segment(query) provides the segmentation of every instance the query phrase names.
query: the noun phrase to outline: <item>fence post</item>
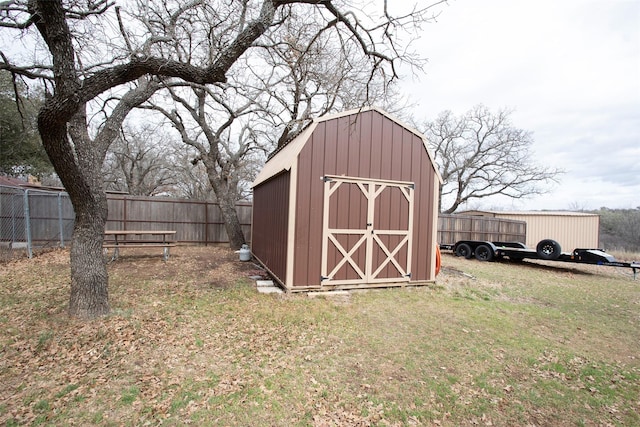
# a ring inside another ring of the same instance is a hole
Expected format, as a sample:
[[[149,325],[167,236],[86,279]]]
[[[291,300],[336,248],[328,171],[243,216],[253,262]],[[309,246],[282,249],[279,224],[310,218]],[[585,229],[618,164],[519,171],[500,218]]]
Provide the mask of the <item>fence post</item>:
[[[24,206],[25,226],[25,230],[27,242],[27,253],[29,258],[32,258],[33,255],[32,250],[32,240],[30,223],[29,200],[28,195],[29,197],[29,191],[28,189],[24,191],[23,200]]]
[[[208,246],[209,225],[209,203],[206,199],[204,202],[205,214],[205,230],[204,232],[205,236],[204,241],[205,239],[205,246]]]
[[[11,241],[12,247],[16,243],[17,239],[16,211],[16,207],[18,196],[17,192],[14,192],[11,196],[11,221],[12,219],[11,228]]]
[[[61,198],[62,194],[63,193],[59,192],[57,197],[58,217],[59,229],[60,243],[60,247],[63,248],[65,247],[64,238],[64,231],[62,213],[62,203]]]

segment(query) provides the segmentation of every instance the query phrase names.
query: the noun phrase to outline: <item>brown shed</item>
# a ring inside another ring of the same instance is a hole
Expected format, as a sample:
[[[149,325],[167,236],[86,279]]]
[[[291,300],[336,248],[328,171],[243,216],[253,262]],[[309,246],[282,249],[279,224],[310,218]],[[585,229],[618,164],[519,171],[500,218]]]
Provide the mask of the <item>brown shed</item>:
[[[281,285],[290,291],[359,288],[418,284],[435,281],[438,190],[441,180],[423,136],[377,108],[367,108],[316,119],[306,130],[269,159],[253,184],[252,253]]]

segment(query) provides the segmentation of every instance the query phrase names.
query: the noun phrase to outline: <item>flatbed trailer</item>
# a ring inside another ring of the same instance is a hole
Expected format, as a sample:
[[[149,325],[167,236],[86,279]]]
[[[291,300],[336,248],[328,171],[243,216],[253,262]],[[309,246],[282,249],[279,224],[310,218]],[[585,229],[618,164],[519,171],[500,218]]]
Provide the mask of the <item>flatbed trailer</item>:
[[[538,243],[535,249],[527,248],[525,244],[518,242],[498,242],[461,240],[452,245],[440,244],[440,250],[451,250],[455,255],[470,259],[474,257],[481,261],[490,261],[506,257],[513,261],[521,261],[525,259],[533,259],[608,266],[617,267],[632,268],[634,281],[640,268],[640,262],[624,262],[618,261],[611,255],[607,253],[602,249],[595,249],[577,248],[570,252],[562,252],[559,243],[551,239],[544,239]]]

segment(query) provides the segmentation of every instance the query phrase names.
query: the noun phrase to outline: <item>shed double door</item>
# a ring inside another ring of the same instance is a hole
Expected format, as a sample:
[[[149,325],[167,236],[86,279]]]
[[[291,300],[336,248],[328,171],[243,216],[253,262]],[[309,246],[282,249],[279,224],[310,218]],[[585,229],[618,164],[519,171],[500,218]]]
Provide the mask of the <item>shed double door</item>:
[[[321,285],[342,285],[387,283],[410,281],[410,276],[413,218],[414,183],[405,182],[374,180],[348,177],[324,176],[323,241],[321,270]]]

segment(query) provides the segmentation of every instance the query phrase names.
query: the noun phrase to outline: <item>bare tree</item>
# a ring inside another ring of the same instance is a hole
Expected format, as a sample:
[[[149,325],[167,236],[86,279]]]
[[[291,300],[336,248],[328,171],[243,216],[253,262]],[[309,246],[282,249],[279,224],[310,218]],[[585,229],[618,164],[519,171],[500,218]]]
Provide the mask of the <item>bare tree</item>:
[[[403,32],[407,26],[412,28],[430,17],[427,5],[398,17],[392,15],[385,0],[376,14],[364,14],[350,3],[327,0],[248,0],[235,2],[195,0],[187,3],[155,0],[125,3],[128,9],[118,9],[111,0],[13,0],[0,3],[0,26],[24,34],[32,34],[44,42],[44,59],[22,62],[19,56],[0,51],[0,68],[28,78],[41,78],[47,82],[49,95],[38,116],[38,127],[45,149],[70,196],[76,215],[71,260],[71,289],[68,313],[81,318],[91,318],[109,313],[108,277],[102,256],[102,246],[107,207],[101,169],[109,145],[117,135],[126,114],[148,97],[149,81],[137,81],[144,76],[164,76],[204,85],[225,81],[229,69],[266,33],[276,33],[295,7],[322,16],[326,24],[322,31],[339,32],[345,45],[355,45],[366,55],[371,75],[383,74],[388,81],[397,77],[396,66],[400,60],[415,61],[405,50]],[[109,102],[110,91],[134,89],[115,103]],[[186,38],[197,50],[184,50],[184,29],[191,29]],[[96,103],[103,104],[105,115],[89,114],[102,109]],[[101,125],[90,126],[98,117],[103,117]],[[115,34],[113,28],[120,28],[120,35]]]
[[[171,193],[173,197],[206,201],[215,201],[216,198],[209,182],[206,170],[202,162],[195,161],[199,156],[196,151],[185,146],[180,141],[181,149],[175,151],[175,162],[173,165],[173,172],[176,179],[176,183]]]
[[[470,201],[497,195],[503,195],[516,199],[546,192],[540,184],[556,181],[562,170],[538,165],[532,157],[530,149],[533,142],[532,133],[513,127],[510,120],[511,111],[503,110],[493,113],[486,106],[478,105],[463,115],[455,117],[450,111],[442,112],[436,120],[425,124],[425,135],[435,153],[435,159],[443,179],[440,197],[440,212],[453,213],[462,205]],[[443,201],[447,202],[446,206],[442,206]]]
[[[103,167],[103,172],[106,190],[126,192],[133,195],[152,196],[162,194],[166,195],[173,194],[177,181],[174,166],[176,164],[175,145],[171,143],[170,138],[155,127],[146,125],[136,130],[129,126],[123,126],[120,134],[111,145],[107,154]]]
[[[270,72],[268,74],[254,75],[255,79],[262,88],[264,108],[275,129],[279,130],[275,148],[280,148],[306,128],[313,118],[366,105],[399,105],[397,93],[383,75],[371,74],[367,56],[355,46],[345,45],[337,34],[326,31],[325,23],[306,15],[288,22],[275,37],[265,37],[260,54]]]
[[[103,167],[103,172],[106,190],[126,192],[135,195],[156,196],[160,195],[178,198],[215,201],[216,197],[212,190],[204,166],[198,161],[199,153],[167,133],[162,117],[146,118],[144,126],[133,128],[131,124],[123,126],[121,134],[112,144],[107,153]],[[146,123],[156,121],[153,125]]]
[[[241,87],[224,84],[205,86],[190,84],[186,93],[175,87],[166,87],[177,109],[168,110],[158,103],[150,104],[150,108],[163,114],[178,132],[184,144],[196,150],[197,154],[192,163],[195,165],[201,161],[206,169],[208,179],[220,208],[231,248],[238,249],[246,242],[236,210],[236,202],[242,198],[241,185],[246,170],[245,166],[251,158],[251,153],[257,150],[264,151],[260,144],[260,132],[255,120],[248,119],[261,110],[254,100],[258,95],[251,92],[245,93]]]

